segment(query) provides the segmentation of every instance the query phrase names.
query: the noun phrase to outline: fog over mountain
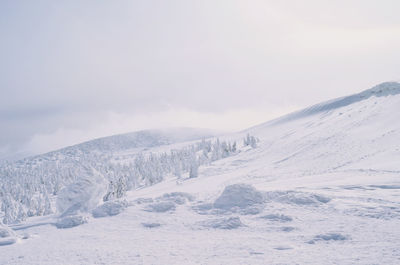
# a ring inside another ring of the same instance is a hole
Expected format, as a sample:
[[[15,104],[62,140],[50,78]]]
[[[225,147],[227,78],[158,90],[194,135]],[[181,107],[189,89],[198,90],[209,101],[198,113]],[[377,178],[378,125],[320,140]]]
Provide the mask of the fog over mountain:
[[[397,12],[400,8],[399,2],[394,0],[375,1],[371,0],[337,1],[320,0],[294,1],[181,1],[121,1],[117,4],[107,1],[15,1],[7,0],[0,3],[0,90],[0,158],[20,158],[30,154],[38,154],[99,137],[145,129],[169,127],[197,127],[233,131],[246,128],[317,102],[359,92],[384,81],[392,81],[400,78],[399,70],[400,19]]]

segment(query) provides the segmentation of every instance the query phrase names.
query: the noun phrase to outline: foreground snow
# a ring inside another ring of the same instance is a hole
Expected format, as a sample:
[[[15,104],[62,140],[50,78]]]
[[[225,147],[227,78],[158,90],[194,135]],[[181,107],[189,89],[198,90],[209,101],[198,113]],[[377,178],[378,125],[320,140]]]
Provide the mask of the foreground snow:
[[[242,148],[241,152],[199,168],[198,177],[179,181],[172,177],[156,185],[128,192],[125,198],[104,203],[89,211],[66,211],[71,208],[63,199],[61,204],[68,214],[29,218],[25,223],[11,226],[14,231],[7,230],[2,238],[0,229],[0,241],[15,240],[9,244],[0,247],[0,264],[400,264],[400,123],[400,97],[391,86],[388,92],[381,96],[363,96],[362,100],[343,99],[303,111],[301,117],[285,118],[250,129],[249,132],[262,139],[256,148]],[[371,94],[379,93],[380,89],[373,89]],[[77,186],[71,186],[70,192],[76,190]],[[243,137],[233,135],[226,138]]]
[[[302,184],[313,188],[285,187],[277,180],[259,184],[260,189],[254,191],[249,200],[249,191],[241,190],[233,196],[237,198],[238,206],[219,207],[224,188],[228,183],[246,181],[245,177],[221,175],[217,181],[211,176],[202,179],[187,181],[178,187],[175,182],[163,183],[131,194],[128,199],[129,206],[119,214],[111,217],[95,218],[88,216],[88,223],[69,229],[58,229],[53,224],[57,221],[50,217],[34,219],[23,225],[15,227],[17,234],[29,233],[30,237],[17,244],[1,247],[0,264],[297,264],[398,264],[400,260],[399,239],[400,189],[374,186],[366,174],[359,174],[359,180],[372,185],[350,185],[354,176],[347,175],[315,176]],[[149,211],[147,206],[169,202],[173,207],[164,211]],[[193,201],[169,196],[170,191],[186,192],[194,197]],[[340,178],[340,183],[327,183],[321,187],[320,183],[333,177]],[[217,182],[217,190],[209,190]],[[379,176],[384,178],[385,182],[389,182],[388,176]],[[261,202],[259,194],[264,194]],[[262,189],[269,185],[268,191]]]

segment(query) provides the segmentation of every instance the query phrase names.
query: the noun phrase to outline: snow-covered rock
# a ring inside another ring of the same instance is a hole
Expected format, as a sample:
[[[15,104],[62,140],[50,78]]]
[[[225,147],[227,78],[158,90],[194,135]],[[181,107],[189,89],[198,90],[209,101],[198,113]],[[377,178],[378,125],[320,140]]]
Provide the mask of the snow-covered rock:
[[[68,216],[60,217],[56,223],[55,224],[56,227],[60,229],[70,228],[78,226],[82,224],[87,223],[87,219],[85,216],[77,215],[70,215]]]
[[[206,227],[217,229],[235,229],[240,227],[244,225],[243,224],[240,219],[239,217],[230,217],[228,218],[224,218],[209,220],[202,223],[203,226]]]
[[[109,201],[95,208],[92,212],[93,217],[98,218],[102,217],[118,215],[119,214],[125,210],[127,206],[127,202],[125,201]]]
[[[152,212],[156,212],[161,213],[175,210],[176,206],[175,203],[168,201],[164,202],[158,202],[147,205],[147,206],[145,209],[145,211]]]
[[[216,208],[225,210],[229,210],[235,207],[244,208],[255,205],[255,204],[259,204],[263,203],[264,199],[263,194],[250,185],[246,184],[234,184],[226,187],[223,192],[215,201],[213,205]]]

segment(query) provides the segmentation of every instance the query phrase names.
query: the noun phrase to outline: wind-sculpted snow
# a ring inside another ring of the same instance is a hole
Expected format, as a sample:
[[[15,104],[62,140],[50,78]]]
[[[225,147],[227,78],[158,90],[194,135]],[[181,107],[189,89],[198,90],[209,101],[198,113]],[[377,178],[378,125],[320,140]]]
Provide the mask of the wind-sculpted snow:
[[[60,191],[57,197],[57,210],[62,216],[73,215],[84,212],[89,212],[94,208],[102,201],[103,197],[107,190],[107,185],[106,181],[102,176],[95,172],[92,176],[88,176],[78,181],[67,186]]]

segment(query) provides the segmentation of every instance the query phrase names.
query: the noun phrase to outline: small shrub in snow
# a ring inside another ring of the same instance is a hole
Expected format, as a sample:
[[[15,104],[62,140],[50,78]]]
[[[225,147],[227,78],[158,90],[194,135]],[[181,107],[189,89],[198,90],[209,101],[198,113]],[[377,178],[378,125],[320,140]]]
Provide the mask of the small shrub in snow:
[[[95,208],[92,212],[93,217],[98,218],[102,217],[111,216],[117,215],[124,211],[127,206],[127,203],[123,201],[109,201]]]

